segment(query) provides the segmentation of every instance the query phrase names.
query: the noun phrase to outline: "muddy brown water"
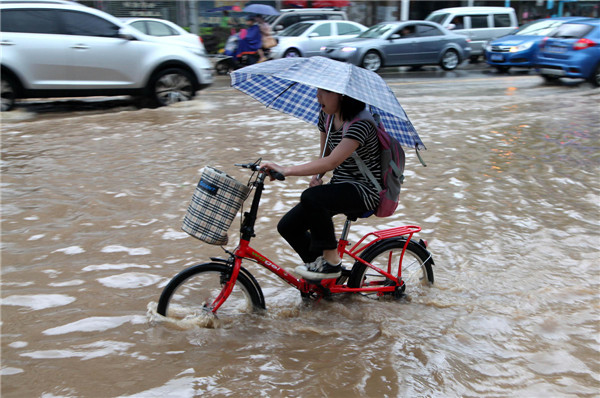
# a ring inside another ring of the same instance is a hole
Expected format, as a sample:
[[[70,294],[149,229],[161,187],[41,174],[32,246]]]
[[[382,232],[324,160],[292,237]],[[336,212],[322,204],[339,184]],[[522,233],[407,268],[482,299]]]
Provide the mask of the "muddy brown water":
[[[351,241],[374,229],[406,224],[422,225],[419,237],[428,241],[435,260],[436,285],[410,295],[410,300],[378,302],[360,297],[343,297],[308,308],[302,305],[297,291],[254,264],[245,264],[263,287],[268,313],[248,316],[218,329],[160,321],[152,310],[164,285],[178,270],[223,254],[221,248],[201,243],[180,230],[181,221],[203,167],[209,164],[245,181],[249,175],[232,164],[261,158],[282,162],[302,162],[317,155],[316,128],[271,110],[225,85],[207,90],[192,102],[155,110],[138,110],[125,106],[99,112],[81,111],[35,115],[19,110],[2,116],[2,397],[187,397],[200,396],[329,397],[505,396],[600,397],[600,330],[599,301],[600,269],[599,92],[586,85],[542,87],[540,78],[521,76],[486,80],[389,82],[425,142],[427,167],[420,166],[413,151],[408,151],[406,182],[400,207],[393,218],[361,220],[353,226]],[[278,220],[296,201],[309,179],[293,178],[267,186],[253,246],[282,266],[292,268],[300,261],[274,230]],[[232,241],[237,237],[237,219],[229,233]]]

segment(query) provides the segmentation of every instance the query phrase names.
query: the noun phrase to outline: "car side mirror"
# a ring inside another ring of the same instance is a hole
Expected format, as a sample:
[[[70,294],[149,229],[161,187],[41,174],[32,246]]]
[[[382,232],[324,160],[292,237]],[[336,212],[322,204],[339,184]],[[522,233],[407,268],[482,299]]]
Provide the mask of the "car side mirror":
[[[402,37],[399,34],[395,33],[396,34],[392,34],[389,39],[392,40],[398,39]]]
[[[320,37],[319,36],[319,34],[317,33],[312,33],[307,36],[310,38]]]
[[[274,31],[280,31],[284,29],[283,25],[277,25],[274,27]]]
[[[127,30],[122,28],[120,29],[119,29],[117,33],[117,37],[118,37],[125,40],[136,40],[136,37],[131,33]]]
[[[450,23],[447,28],[448,30],[452,30],[456,28],[456,25],[452,23]]]

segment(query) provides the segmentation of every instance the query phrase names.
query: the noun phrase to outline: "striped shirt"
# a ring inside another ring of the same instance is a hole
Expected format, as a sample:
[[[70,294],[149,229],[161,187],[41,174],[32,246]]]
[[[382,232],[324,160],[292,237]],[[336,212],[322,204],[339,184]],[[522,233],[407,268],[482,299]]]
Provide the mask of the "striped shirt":
[[[344,137],[353,139],[359,142],[359,146],[356,152],[378,181],[382,181],[380,148],[375,128],[371,122],[365,120],[361,120],[354,123],[348,127]],[[348,182],[353,184],[358,190],[367,209],[372,210],[378,206],[379,202],[379,193],[368,177],[364,175],[359,169],[351,155],[333,170],[333,176],[330,183],[337,183]],[[335,131],[331,131],[327,145],[328,149],[331,151],[341,142],[343,133],[343,126]],[[326,117],[325,113],[321,111],[319,116],[318,127],[321,132],[327,132],[325,125]]]

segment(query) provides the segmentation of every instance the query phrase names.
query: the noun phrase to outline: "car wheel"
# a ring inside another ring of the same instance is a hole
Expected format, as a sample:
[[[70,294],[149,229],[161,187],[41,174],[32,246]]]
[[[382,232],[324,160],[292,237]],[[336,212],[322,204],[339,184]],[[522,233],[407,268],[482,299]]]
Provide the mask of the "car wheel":
[[[460,59],[457,52],[454,50],[447,50],[443,55],[441,60],[440,65],[444,70],[452,70],[456,68],[458,66]]]
[[[596,66],[595,70],[590,77],[589,80],[591,84],[597,87],[600,86],[600,63]]]
[[[291,58],[296,57],[300,57],[302,56],[300,52],[296,49],[292,48],[285,51],[284,56],[285,58],[289,57]]]
[[[193,79],[190,73],[185,70],[176,68],[159,71],[150,81],[148,88],[148,95],[152,104],[156,106],[164,106],[179,102],[191,100],[195,94]]]
[[[545,81],[547,83],[554,83],[558,81],[559,79],[559,77],[558,76],[543,74],[541,74],[541,76]]]
[[[380,69],[382,65],[382,61],[381,57],[378,52],[372,50],[372,51],[367,52],[363,58],[361,65],[363,68],[371,71],[376,72]]]
[[[230,64],[228,59],[217,62],[215,66],[216,73],[219,75],[227,75],[229,72],[230,68]]]
[[[16,84],[13,79],[9,76],[5,76],[3,75],[1,79],[0,86],[1,108],[0,108],[2,112],[11,110],[14,107],[16,99],[17,88]]]

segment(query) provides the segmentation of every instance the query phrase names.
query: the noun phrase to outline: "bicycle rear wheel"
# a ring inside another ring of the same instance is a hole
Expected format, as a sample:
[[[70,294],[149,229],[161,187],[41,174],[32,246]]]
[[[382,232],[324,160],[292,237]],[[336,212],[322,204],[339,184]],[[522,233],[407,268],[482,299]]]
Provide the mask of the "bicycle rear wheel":
[[[405,284],[405,288],[410,291],[415,291],[421,286],[433,284],[434,278],[432,267],[434,263],[431,255],[424,246],[411,240],[408,245],[400,264],[400,260],[406,240],[405,238],[390,238],[378,242],[363,252],[360,257],[367,262],[393,275],[398,275],[398,268],[401,267],[401,277]],[[357,261],[352,268],[350,279],[347,286],[355,288],[371,286],[385,286],[392,282],[383,275]]]
[[[157,309],[158,313],[164,316],[178,318],[192,317],[212,314],[212,305],[217,297],[221,292],[225,284],[231,277],[232,268],[225,264],[213,262],[195,265],[180,272],[166,285],[160,297]],[[218,319],[229,318],[253,312],[265,308],[264,297],[259,285],[251,274],[242,267],[238,275],[237,281],[231,294],[218,310]]]

